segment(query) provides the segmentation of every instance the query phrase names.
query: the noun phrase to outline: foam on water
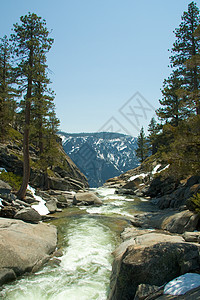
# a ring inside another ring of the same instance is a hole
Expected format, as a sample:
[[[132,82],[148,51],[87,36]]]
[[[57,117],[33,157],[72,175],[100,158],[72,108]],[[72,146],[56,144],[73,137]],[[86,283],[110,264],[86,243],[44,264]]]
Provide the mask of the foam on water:
[[[66,232],[64,237],[64,241],[68,246],[64,249],[64,254],[61,259],[61,265],[53,268],[48,266],[41,271],[27,277],[25,277],[12,284],[4,286],[5,288],[0,295],[3,299],[14,300],[34,300],[38,299],[45,300],[58,300],[62,299],[79,300],[89,300],[94,299],[99,300],[103,300],[107,298],[107,291],[109,284],[109,280],[111,269],[112,258],[111,253],[114,249],[116,241],[116,236],[112,233],[108,227],[98,220],[93,218],[83,217],[85,218],[78,218],[68,221],[66,225]]]

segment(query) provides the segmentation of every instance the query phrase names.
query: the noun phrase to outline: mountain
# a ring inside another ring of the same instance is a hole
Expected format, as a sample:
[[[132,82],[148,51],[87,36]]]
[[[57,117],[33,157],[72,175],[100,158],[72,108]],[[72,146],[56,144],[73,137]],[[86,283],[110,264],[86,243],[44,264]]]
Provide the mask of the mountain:
[[[103,185],[106,180],[112,177],[117,176],[131,169],[136,167],[139,163],[135,153],[135,151],[137,144],[137,139],[131,136],[126,135],[122,134],[109,132],[87,133],[76,133],[72,134],[63,132],[59,132],[59,136],[63,139],[62,140],[63,147],[66,153],[74,162],[78,167],[86,176],[88,180],[90,187],[97,187]]]

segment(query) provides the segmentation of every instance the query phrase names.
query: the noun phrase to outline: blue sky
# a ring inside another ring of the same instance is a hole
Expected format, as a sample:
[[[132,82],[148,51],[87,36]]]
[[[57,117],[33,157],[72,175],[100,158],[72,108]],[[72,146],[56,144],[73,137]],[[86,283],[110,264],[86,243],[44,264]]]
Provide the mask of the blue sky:
[[[106,0],[36,0],[32,1],[26,0],[8,0],[1,2],[0,36],[9,35],[14,23],[19,22],[19,17],[33,11],[46,20],[48,29],[52,31],[51,35],[54,39],[54,44],[48,55],[48,65],[51,71],[52,88],[56,91],[55,103],[57,115],[61,123],[60,129],[67,132],[77,132],[116,131],[137,136],[142,125],[146,128],[159,105],[160,91],[164,79],[170,74],[169,61],[169,52],[175,39],[173,30],[179,26],[183,12],[187,10],[188,4],[192,1],[182,0]]]

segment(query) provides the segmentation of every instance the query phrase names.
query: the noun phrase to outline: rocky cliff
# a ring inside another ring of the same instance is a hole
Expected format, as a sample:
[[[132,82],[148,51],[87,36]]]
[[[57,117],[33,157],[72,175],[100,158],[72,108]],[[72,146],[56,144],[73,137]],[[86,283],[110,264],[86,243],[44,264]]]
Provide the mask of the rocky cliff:
[[[44,189],[69,190],[78,190],[89,186],[86,178],[83,174],[65,152],[63,149],[59,137],[58,140],[55,153],[56,159],[52,167],[52,165],[47,168],[47,172],[44,173],[39,163],[39,152],[37,148],[33,145],[30,146],[31,171],[30,178],[30,185],[37,188]],[[13,174],[18,176],[22,176],[23,172],[22,138],[18,134],[11,138],[8,137],[8,139],[2,143],[0,143],[0,168],[4,169],[8,172],[12,172]]]

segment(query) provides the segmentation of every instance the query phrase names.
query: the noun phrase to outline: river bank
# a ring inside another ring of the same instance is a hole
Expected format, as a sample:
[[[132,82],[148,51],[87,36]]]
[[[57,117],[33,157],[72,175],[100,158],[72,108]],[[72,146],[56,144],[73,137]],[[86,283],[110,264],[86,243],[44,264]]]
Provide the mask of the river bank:
[[[153,227],[151,216],[155,224],[155,218],[159,224],[159,214],[160,210],[147,199],[129,195],[123,195],[115,194],[115,189],[109,188],[100,188],[91,191],[96,192],[103,205],[91,206],[81,204],[65,208],[61,211],[52,214],[54,219],[47,222],[55,226],[58,230],[58,242],[57,246],[61,251],[61,257],[55,257],[50,260],[48,264],[34,274],[25,276],[13,283],[4,285],[0,295],[4,299],[74,299],[83,299],[87,300],[96,299],[107,299],[108,295],[110,299],[133,299],[137,286],[144,282],[144,271],[141,278],[136,281],[135,290],[127,297],[127,283],[126,276],[121,275],[121,267],[126,255],[131,258],[131,264],[128,259],[128,265],[132,268],[135,261],[135,248],[140,249],[138,253],[153,248],[161,242],[164,244],[169,243],[165,263],[167,269],[167,263],[171,261],[168,254],[175,250],[177,243],[181,245],[181,249],[187,248],[187,250],[176,250],[185,252],[185,257],[181,256],[183,265],[190,265],[191,269],[181,269],[187,271],[196,269],[198,258],[196,248],[186,243],[182,235],[174,234],[164,231],[148,230]],[[124,295],[113,292],[119,289],[118,279],[123,278],[122,282],[126,285],[125,289],[120,287],[120,291],[125,291]],[[120,255],[120,259],[116,264],[116,249],[123,249]],[[163,268],[153,262],[155,272],[162,272]],[[157,254],[159,257],[163,249],[159,248]],[[189,264],[191,258],[196,264]],[[146,224],[147,229],[145,232],[142,228]],[[172,217],[168,215],[167,217],[174,223]],[[181,265],[177,261],[173,258],[175,264]],[[136,229],[136,225],[140,225],[140,230]],[[112,268],[113,257],[112,252],[114,253],[114,260]],[[147,259],[144,263],[146,265],[149,263]],[[132,285],[133,277],[130,276]],[[190,255],[194,252],[194,258]],[[177,274],[181,273],[179,268]],[[125,273],[130,274],[127,269]],[[149,219],[149,223],[144,221]],[[138,274],[138,269],[134,273]],[[138,238],[141,242],[138,244]]]

